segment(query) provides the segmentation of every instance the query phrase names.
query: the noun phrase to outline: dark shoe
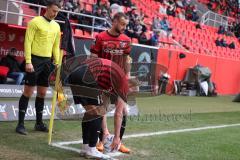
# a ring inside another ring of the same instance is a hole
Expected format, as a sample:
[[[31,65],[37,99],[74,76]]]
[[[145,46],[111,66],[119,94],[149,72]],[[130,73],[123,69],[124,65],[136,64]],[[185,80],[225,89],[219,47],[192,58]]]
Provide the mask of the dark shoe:
[[[35,124],[34,130],[35,129],[36,131],[47,132],[48,132],[48,128],[46,124],[42,123],[38,124]]]
[[[16,132],[22,135],[27,135],[26,129],[25,129],[24,125],[18,124],[16,128]]]

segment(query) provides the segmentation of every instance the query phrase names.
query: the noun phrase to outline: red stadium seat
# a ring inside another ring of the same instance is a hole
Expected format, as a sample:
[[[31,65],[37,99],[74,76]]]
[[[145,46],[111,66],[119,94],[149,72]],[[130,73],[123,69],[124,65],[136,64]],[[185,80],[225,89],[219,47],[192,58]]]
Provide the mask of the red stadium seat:
[[[83,31],[79,29],[75,29],[75,35],[80,37],[83,36]]]
[[[132,43],[138,43],[138,39],[136,38],[132,38]]]
[[[86,11],[91,12],[92,12],[93,8],[92,9],[92,4],[86,4]]]
[[[93,35],[94,39],[99,33],[98,32],[94,32]]]
[[[5,66],[0,66],[0,76],[5,77],[7,77],[8,71],[9,73],[9,68]]]
[[[91,33],[87,31],[84,31],[84,36],[87,37],[91,37]]]

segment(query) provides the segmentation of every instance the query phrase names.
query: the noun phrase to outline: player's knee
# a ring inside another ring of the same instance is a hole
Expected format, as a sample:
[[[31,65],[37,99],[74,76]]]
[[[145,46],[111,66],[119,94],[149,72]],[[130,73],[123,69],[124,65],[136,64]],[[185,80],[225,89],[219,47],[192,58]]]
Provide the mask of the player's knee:
[[[30,98],[33,94],[34,91],[30,89],[28,90],[25,89],[23,93],[23,94],[25,97],[29,97]]]
[[[123,116],[127,116],[128,114],[127,107],[126,104],[123,110]]]
[[[38,94],[37,92],[37,97],[44,98],[45,98],[46,94],[46,92],[39,92]]]
[[[99,118],[101,118],[101,116],[87,112],[86,111],[83,117],[83,121],[91,121],[95,120]]]

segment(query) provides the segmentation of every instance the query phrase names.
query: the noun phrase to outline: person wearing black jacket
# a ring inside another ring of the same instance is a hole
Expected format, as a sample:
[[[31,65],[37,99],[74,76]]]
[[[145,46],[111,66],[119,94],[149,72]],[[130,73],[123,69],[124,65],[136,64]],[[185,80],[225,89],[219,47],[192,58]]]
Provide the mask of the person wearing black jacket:
[[[12,78],[15,80],[15,84],[20,85],[22,82],[24,78],[23,65],[20,63],[15,59],[17,51],[15,48],[11,48],[10,51],[7,56],[2,59],[1,61],[1,65],[5,66],[9,68],[9,71],[7,77]]]

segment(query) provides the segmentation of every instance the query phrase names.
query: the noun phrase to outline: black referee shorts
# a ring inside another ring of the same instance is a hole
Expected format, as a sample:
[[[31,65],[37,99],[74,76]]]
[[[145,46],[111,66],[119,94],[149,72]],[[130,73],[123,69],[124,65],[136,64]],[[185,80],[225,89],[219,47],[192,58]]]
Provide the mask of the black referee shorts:
[[[51,58],[47,57],[41,57],[33,55],[31,55],[31,58],[32,64],[34,68],[34,72],[26,72],[25,81],[25,85],[34,86],[38,86],[49,87],[49,76],[54,69],[54,66],[52,62],[51,63]]]
[[[83,106],[92,105],[98,106],[102,105],[103,102],[102,97],[102,92],[94,78],[92,74],[87,68],[87,66],[81,66],[81,67],[72,72],[68,78],[68,81],[73,95],[74,103],[77,104],[82,104]]]

